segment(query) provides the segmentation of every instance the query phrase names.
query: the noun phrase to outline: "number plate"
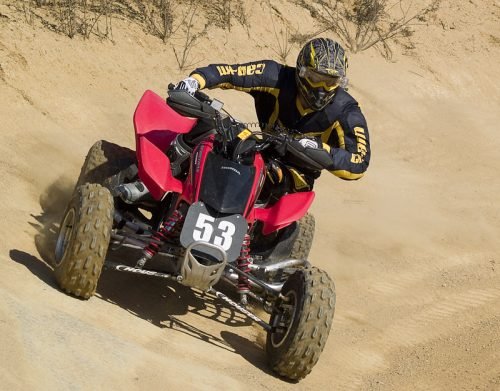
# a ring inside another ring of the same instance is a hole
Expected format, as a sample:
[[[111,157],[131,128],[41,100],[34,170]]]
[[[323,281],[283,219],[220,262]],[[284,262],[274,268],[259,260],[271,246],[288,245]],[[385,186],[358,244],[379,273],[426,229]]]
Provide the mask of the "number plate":
[[[244,237],[247,232],[247,223],[244,217],[238,214],[218,218],[211,216],[203,202],[198,202],[191,205],[186,216],[180,238],[181,243],[185,248],[194,242],[202,241],[216,245],[226,251],[229,262],[236,260],[239,256]],[[216,250],[207,248],[202,251],[217,257],[221,257]]]

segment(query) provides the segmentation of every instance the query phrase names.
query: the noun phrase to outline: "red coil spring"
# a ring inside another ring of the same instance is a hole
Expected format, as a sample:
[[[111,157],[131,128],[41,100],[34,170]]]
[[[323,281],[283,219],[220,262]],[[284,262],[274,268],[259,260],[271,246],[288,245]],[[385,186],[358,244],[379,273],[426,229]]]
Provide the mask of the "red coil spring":
[[[146,248],[144,248],[144,252],[148,254],[152,257],[157,254],[160,249],[161,245],[171,236],[174,229],[177,223],[183,219],[182,213],[176,210],[168,218],[164,220],[159,230],[154,233],[151,238],[150,242]]]
[[[250,237],[247,233],[244,238],[244,239],[240,253],[240,257],[237,259],[237,263],[238,269],[246,273],[250,272],[249,264],[250,266],[250,258],[249,254],[250,250]],[[239,275],[238,280],[238,287],[237,285],[238,292],[242,293],[250,291],[250,288],[248,280],[246,276]]]

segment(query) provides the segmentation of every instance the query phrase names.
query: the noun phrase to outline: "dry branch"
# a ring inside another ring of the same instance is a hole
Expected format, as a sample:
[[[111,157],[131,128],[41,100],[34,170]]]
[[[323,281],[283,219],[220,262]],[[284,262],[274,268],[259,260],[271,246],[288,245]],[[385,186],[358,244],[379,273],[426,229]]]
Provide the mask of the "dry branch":
[[[375,46],[379,48],[386,57],[391,57],[390,42],[399,37],[409,37],[412,33],[411,27],[416,25],[416,21],[423,22],[432,13],[438,9],[441,0],[428,0],[425,6],[417,7],[412,0],[295,0],[297,4],[308,10],[313,18],[318,22],[320,28],[313,35],[318,35],[325,32],[331,32],[337,35],[347,48],[352,52],[363,51]]]

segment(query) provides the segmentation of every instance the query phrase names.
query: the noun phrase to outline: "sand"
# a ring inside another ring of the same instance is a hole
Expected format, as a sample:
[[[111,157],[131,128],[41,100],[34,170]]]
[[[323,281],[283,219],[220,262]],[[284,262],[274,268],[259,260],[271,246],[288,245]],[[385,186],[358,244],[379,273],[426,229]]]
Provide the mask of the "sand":
[[[49,265],[50,243],[89,146],[101,138],[133,148],[132,112],[143,91],[149,88],[164,96],[167,84],[188,73],[177,69],[171,47],[144,33],[138,26],[120,20],[114,24],[114,41],[71,39],[26,23],[22,15],[0,0],[0,237],[0,376],[2,389],[31,390],[162,389],[367,390],[500,390],[500,210],[498,206],[500,157],[499,108],[500,102],[500,4],[496,1],[444,2],[432,24],[416,30],[414,51],[396,48],[391,62],[383,59],[374,49],[350,56],[351,93],[358,99],[369,123],[373,151],[370,168],[362,180],[349,183],[324,173],[316,187],[317,197],[312,209],[318,225],[310,261],[327,271],[337,283],[337,306],[332,332],[318,364],[307,378],[295,385],[275,377],[266,366],[262,331],[212,297],[203,298],[186,288],[142,277],[104,272],[95,297],[85,302],[59,292]],[[272,29],[265,6],[256,2],[250,17],[251,31],[236,25],[229,34],[213,29],[194,50],[192,59],[203,63],[274,58]],[[230,112],[245,121],[255,120],[252,101],[245,94],[229,91],[211,91],[212,95],[224,100]],[[275,3],[292,27],[310,19],[308,14],[281,1]],[[288,59],[293,63],[296,46]]]

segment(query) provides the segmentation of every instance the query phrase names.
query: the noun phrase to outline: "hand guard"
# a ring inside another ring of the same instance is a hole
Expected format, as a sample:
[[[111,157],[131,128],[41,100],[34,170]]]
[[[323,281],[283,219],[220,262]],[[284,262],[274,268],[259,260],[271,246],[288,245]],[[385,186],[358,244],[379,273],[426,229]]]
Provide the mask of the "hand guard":
[[[191,95],[193,96],[200,87],[200,85],[198,81],[192,77],[189,77],[184,79],[177,84],[175,85],[174,90],[186,91],[187,92]]]
[[[320,148],[321,146],[319,142],[317,140],[309,138],[303,138],[299,140],[298,139],[298,143],[305,148]]]
[[[287,151],[288,142],[289,143],[291,139],[290,136],[285,135],[281,135],[280,137],[273,140],[274,148],[274,149],[278,155],[278,156],[284,157]]]
[[[307,138],[303,138],[299,140],[293,140],[288,142],[287,151],[289,153],[294,157],[296,162],[303,167],[311,170],[332,169],[333,167],[333,159],[329,152],[322,147],[322,143],[314,139]]]

